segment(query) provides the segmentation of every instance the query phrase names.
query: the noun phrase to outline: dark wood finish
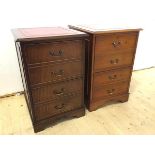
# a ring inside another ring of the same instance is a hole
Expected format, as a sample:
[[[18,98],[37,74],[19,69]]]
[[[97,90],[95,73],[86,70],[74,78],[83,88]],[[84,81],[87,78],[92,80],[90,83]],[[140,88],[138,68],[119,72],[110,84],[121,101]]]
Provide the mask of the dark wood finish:
[[[28,106],[32,121],[35,132],[41,131],[52,123],[60,119],[74,117],[80,117],[85,115],[84,98],[84,92],[85,52],[85,46],[88,39],[88,35],[82,32],[77,31],[58,27],[52,28],[43,28],[21,29],[14,29],[13,32],[15,38],[15,42],[22,79],[26,101]]]
[[[85,107],[79,107],[81,108],[77,108],[68,112],[64,112],[56,115],[53,117],[49,117],[48,119],[44,119],[39,121],[38,122],[37,124],[37,120],[34,127],[34,131],[37,132],[44,130],[46,127],[50,127],[50,126],[65,120],[67,119],[74,118],[78,118],[85,115]]]
[[[70,111],[81,107],[83,102],[83,96],[79,95],[81,96],[75,95],[77,96],[68,97],[64,97],[61,99],[54,101],[47,102],[43,104],[38,104],[34,106],[35,117],[37,121],[40,120],[47,119],[45,118],[51,117],[55,115]]]
[[[76,93],[84,91],[83,90],[83,79],[78,79],[76,80],[62,81],[62,82],[46,84],[47,85],[42,85],[38,87],[33,88],[31,89],[32,97],[34,104],[40,102],[38,103],[54,99],[56,99],[60,98],[64,96],[68,96]]]
[[[87,93],[87,108],[91,111],[95,110],[105,105],[109,104],[109,102],[114,101],[126,102],[129,97],[129,89],[131,76],[138,39],[140,29],[113,29],[109,30],[103,29],[98,29],[94,27],[84,26],[75,26],[69,25],[70,28],[73,29],[88,33],[90,40],[89,50],[86,63],[88,61],[87,68],[88,72],[86,74],[87,80],[87,86],[85,86]]]
[[[115,82],[124,81],[130,79],[130,77],[132,69],[131,67],[127,67],[127,68],[116,69],[108,71],[100,72],[94,74],[94,80],[95,86],[99,86],[106,85],[108,82],[109,84]]]
[[[128,93],[126,94],[119,94],[115,96],[112,96],[106,97],[103,99],[99,100],[95,102],[91,102],[91,106],[89,107],[89,111],[93,111],[99,109],[97,108],[102,108],[104,104],[104,106],[106,106],[112,104],[116,104],[120,102],[122,103],[127,102],[129,98],[129,94]]]
[[[126,66],[124,65],[128,66],[132,65],[132,61],[134,57],[134,53],[132,51],[134,50],[128,51],[127,50],[125,54],[124,51],[125,50],[115,53],[117,52],[109,52],[109,53],[104,55],[104,54],[99,55],[101,56],[96,56],[94,62],[94,70],[97,71],[103,71],[103,70],[108,68],[112,69],[118,67],[116,68],[120,67],[119,68],[122,66]]]
[[[117,83],[112,84],[108,84],[104,86],[97,86],[95,85],[93,89],[93,100],[92,98],[93,102],[109,97],[114,96],[115,96],[119,94],[124,94],[128,93],[128,82],[123,82],[125,81]]]
[[[123,32],[125,33],[114,33],[110,34],[98,35],[96,36],[96,40],[95,49],[96,53],[95,54],[99,52],[108,52],[112,50],[116,52],[118,50],[124,50],[132,48],[136,48],[135,47],[137,36],[137,32],[125,32],[127,33]]]
[[[46,62],[46,63],[48,62],[61,61],[75,59],[81,59],[82,54],[81,54],[83,46],[82,41],[83,40],[75,40],[71,41],[63,41],[48,43],[33,44],[29,44],[25,46],[25,51],[26,63],[29,65]]]
[[[74,61],[65,61],[60,63],[54,63],[42,65],[38,64],[40,65],[33,67],[29,67],[28,70],[29,74],[30,82],[32,86],[35,85],[44,84],[42,83],[52,82],[63,81],[67,79],[78,77],[82,77],[83,75],[84,70],[83,66],[83,62],[80,61],[82,60],[76,60]]]

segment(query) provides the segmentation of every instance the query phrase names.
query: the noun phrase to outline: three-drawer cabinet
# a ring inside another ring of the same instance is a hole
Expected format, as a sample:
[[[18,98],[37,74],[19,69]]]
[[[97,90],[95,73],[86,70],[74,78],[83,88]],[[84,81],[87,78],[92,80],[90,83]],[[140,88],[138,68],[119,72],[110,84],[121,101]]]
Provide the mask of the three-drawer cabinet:
[[[89,50],[86,54],[87,60],[86,71],[87,69],[86,76],[87,82],[85,91],[87,92],[86,95],[87,100],[86,104],[89,110],[89,111],[93,111],[106,104],[112,101],[117,101],[124,102],[128,100],[129,94],[129,90],[130,82],[132,71],[137,44],[140,29],[120,29],[108,30],[95,27],[97,26],[90,27],[92,26],[82,26],[78,25],[78,26],[69,25],[70,28],[89,34]]]
[[[15,29],[12,31],[14,36],[18,59],[21,73],[25,96],[31,117],[33,124],[35,132],[41,131],[52,123],[59,119],[67,117],[79,117],[85,115],[84,96],[84,89],[85,67],[85,56],[86,44],[89,36],[85,33],[74,30],[64,28],[60,27],[54,27],[52,28],[45,28]]]

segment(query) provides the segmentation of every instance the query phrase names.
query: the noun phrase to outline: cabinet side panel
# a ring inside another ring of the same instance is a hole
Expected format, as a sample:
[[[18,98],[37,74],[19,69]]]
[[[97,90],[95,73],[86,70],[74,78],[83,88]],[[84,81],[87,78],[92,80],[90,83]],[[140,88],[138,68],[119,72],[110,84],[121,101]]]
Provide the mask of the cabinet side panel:
[[[85,103],[87,103],[88,97],[88,79],[87,81],[88,77],[88,75],[89,71],[88,73],[89,63],[89,50],[90,46],[89,48],[90,44],[90,40],[89,39],[85,39],[85,74],[84,72],[85,76],[84,89]]]
[[[28,89],[28,87],[25,75],[25,68],[24,64],[23,59],[21,48],[21,46],[20,42],[17,42],[15,43],[16,47],[17,54],[20,70],[21,75],[22,79],[22,82],[24,90],[24,93],[27,104],[29,111],[32,121],[34,120],[33,118],[33,114],[32,109],[33,111],[31,103],[30,96]]]
[[[92,100],[92,96],[93,80],[93,65],[94,61],[93,63],[94,57],[94,49],[95,39],[94,35],[91,35],[90,33],[89,38],[89,45],[87,57],[87,62],[86,60],[87,64],[87,71],[88,69],[87,76],[87,94],[88,92],[87,99],[87,104],[86,104],[88,108],[90,107]]]
[[[130,85],[132,74],[134,62],[137,49],[137,47],[139,36],[139,32],[137,32],[136,37],[135,47],[134,51],[134,55],[132,59],[132,69],[130,73],[129,83],[128,88],[128,92],[130,88]]]
[[[89,87],[89,96],[88,103],[90,107],[92,103],[93,89],[93,82],[94,84],[93,80],[94,81],[93,77],[94,79],[94,59],[95,47],[96,39],[95,35],[90,35],[90,43],[91,41],[89,56],[89,61],[90,59],[89,64],[89,74],[88,78],[89,84],[88,83]]]

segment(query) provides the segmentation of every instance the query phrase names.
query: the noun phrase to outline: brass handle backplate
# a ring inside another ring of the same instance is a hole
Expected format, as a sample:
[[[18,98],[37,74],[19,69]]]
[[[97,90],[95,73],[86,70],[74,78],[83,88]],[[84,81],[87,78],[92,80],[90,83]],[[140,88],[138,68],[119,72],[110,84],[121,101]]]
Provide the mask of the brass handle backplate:
[[[60,69],[59,71],[53,71],[52,70],[51,75],[58,76],[62,76],[64,74],[64,70]]]
[[[111,95],[115,92],[115,89],[110,89],[112,90],[107,90],[107,93]]]
[[[55,90],[52,92],[56,95],[63,95],[64,94],[64,90],[66,89],[62,88],[60,89],[62,90]]]
[[[57,57],[62,56],[63,56],[64,52],[61,50],[57,51],[49,51],[49,55],[55,57],[59,56]]]
[[[113,76],[109,75],[108,78],[111,80],[115,80],[117,77],[116,73],[115,75],[111,75]]]
[[[117,47],[121,45],[121,41],[113,41],[112,44],[114,47]]]
[[[57,105],[56,104],[55,109],[60,109],[64,108],[65,104],[63,103],[59,105]]]
[[[119,62],[119,59],[112,59],[114,60],[110,60],[110,63],[115,65],[116,64],[120,63]]]

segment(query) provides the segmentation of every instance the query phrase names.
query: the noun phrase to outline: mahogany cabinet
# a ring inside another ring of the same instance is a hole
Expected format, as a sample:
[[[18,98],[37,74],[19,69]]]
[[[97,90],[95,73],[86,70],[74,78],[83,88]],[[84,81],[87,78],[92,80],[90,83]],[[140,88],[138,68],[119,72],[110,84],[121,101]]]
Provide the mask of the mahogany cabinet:
[[[15,40],[15,42],[20,69],[25,95],[26,100],[33,125],[35,132],[41,131],[46,127],[57,120],[62,119],[68,117],[79,117],[85,115],[84,96],[84,89],[85,67],[85,54],[86,46],[88,39],[88,34],[74,30],[66,28],[58,27],[53,27],[51,28],[34,28],[16,29],[12,30]]]
[[[86,70],[87,70],[86,75],[86,96],[87,100],[86,102],[87,108],[91,111],[95,110],[104,105],[108,104],[112,101],[117,101],[124,102],[128,101],[129,94],[129,90],[130,82],[132,71],[137,44],[139,33],[140,29],[114,29],[108,30],[96,27],[97,26],[83,26],[79,25],[77,26],[69,25],[69,28],[81,31],[89,34],[89,50],[86,54],[87,59]]]

